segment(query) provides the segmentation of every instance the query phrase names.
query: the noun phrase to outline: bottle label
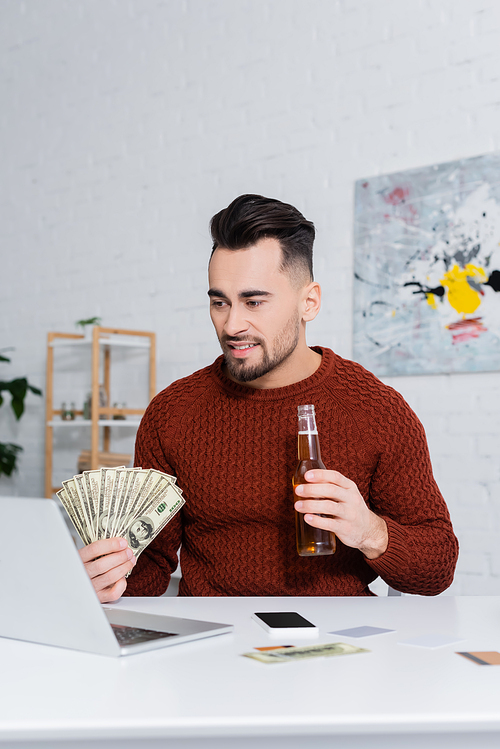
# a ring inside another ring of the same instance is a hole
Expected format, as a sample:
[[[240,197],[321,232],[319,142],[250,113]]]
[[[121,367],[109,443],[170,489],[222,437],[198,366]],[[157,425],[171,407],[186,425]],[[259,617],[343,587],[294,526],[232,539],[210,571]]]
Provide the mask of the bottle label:
[[[301,435],[318,435],[318,431],[316,430],[305,430],[303,431],[299,431],[298,434]]]

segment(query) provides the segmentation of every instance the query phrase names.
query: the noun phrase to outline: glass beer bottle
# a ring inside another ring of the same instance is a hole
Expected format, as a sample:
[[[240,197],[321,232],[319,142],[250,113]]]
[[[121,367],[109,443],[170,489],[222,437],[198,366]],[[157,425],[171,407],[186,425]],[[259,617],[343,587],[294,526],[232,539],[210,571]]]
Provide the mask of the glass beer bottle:
[[[315,417],[314,405],[303,405],[298,407],[298,464],[292,480],[295,501],[297,497],[295,493],[295,486],[308,483],[304,478],[304,474],[309,470],[315,468],[326,469],[321,459],[320,447]],[[335,552],[336,544],[336,538],[334,533],[313,527],[305,522],[303,513],[295,512],[297,552],[301,556],[311,556],[330,555]]]

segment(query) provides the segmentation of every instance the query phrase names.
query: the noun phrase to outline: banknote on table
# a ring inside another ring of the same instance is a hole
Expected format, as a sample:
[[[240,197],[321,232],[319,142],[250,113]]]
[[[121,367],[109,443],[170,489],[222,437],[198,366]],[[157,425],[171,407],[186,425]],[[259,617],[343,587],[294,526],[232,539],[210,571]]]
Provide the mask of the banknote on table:
[[[242,655],[259,661],[265,663],[283,663],[317,657],[327,657],[370,652],[369,650],[351,645],[346,643],[337,642],[333,643],[317,644],[309,646],[305,646],[274,648],[271,650],[259,650],[243,653]]]
[[[56,493],[85,546],[102,538],[125,537],[136,558],[161,531],[169,521],[181,508],[185,502],[181,490],[176,484],[176,478],[158,470],[120,467],[104,468],[84,472],[62,482],[62,489]]]

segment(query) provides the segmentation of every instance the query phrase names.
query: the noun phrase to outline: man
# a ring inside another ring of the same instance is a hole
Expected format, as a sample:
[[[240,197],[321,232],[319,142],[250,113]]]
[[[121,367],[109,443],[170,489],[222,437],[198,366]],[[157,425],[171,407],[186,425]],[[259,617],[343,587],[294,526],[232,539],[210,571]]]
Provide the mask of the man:
[[[142,554],[127,582],[124,577],[136,564],[123,538],[97,541],[80,552],[101,601],[112,601],[123,595],[162,595],[176,566],[179,547],[182,573],[180,595],[370,595],[369,585],[379,574],[389,585],[404,592],[434,595],[450,586],[459,552],[447,508],[434,480],[423,427],[400,395],[355,363],[342,359],[327,348],[306,346],[306,324],[319,313],[321,292],[312,275],[313,224],[292,206],[260,196],[244,194],[211,219],[213,250],[209,265],[210,313],[223,353],[212,365],[174,383],[154,398],[144,415],[136,440],[135,464],[175,474],[187,503]],[[297,405],[315,404],[325,470],[306,472],[307,483],[292,492],[291,479],[296,465]],[[334,556],[299,558],[295,547],[294,506],[310,525],[335,532],[339,542]]]
[[[144,546],[153,534],[154,529],[152,524],[147,517],[144,518],[140,517],[131,524],[126,533],[126,537],[128,540],[131,548],[137,550],[140,546]]]

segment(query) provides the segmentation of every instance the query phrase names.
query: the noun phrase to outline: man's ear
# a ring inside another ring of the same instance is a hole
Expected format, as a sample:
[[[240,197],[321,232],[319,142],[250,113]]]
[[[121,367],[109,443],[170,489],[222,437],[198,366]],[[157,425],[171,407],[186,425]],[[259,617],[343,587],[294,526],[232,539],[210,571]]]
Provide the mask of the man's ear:
[[[319,284],[313,281],[304,287],[302,297],[302,320],[306,322],[314,320],[320,310],[321,304],[321,288]]]

